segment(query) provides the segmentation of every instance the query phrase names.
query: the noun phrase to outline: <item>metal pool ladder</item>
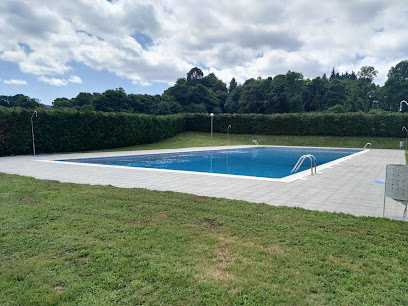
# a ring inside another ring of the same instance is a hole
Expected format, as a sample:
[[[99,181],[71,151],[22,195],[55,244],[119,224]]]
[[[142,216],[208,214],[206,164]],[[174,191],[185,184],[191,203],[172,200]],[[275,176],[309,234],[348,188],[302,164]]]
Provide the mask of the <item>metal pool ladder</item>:
[[[366,148],[369,144],[370,148],[370,152],[372,149],[372,144],[370,143],[366,143],[366,144],[363,149],[363,150],[366,149]]]
[[[259,144],[257,140],[252,140],[252,143],[250,144],[257,146],[259,146]]]
[[[311,154],[305,154],[307,155],[302,155],[297,162],[291,172],[291,174],[295,173],[301,166],[306,158],[309,158],[311,163],[311,173],[313,176],[313,162],[314,160],[314,165],[315,173],[317,173],[316,166],[316,158]]]

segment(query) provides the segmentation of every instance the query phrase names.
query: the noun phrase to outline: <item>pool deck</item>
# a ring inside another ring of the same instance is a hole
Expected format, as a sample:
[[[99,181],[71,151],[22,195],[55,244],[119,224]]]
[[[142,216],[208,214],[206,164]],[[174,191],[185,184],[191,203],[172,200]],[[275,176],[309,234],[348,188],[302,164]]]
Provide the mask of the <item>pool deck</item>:
[[[274,206],[300,207],[305,209],[312,210],[347,213],[357,216],[364,216],[383,217],[384,184],[374,183],[376,179],[385,179],[385,164],[405,164],[405,155],[403,150],[383,150],[377,149],[346,159],[335,165],[323,167],[317,167],[318,173],[312,176],[309,171],[296,175],[295,180],[281,181],[229,175],[216,175],[192,172],[166,171],[154,169],[150,169],[61,162],[55,160],[82,158],[120,156],[148,153],[157,153],[180,152],[192,150],[237,148],[237,146],[223,147],[138,151],[62,154],[27,156],[0,157],[0,172],[63,182],[97,185],[110,185],[123,188],[144,188],[154,190],[179,192],[212,197],[218,197],[260,203],[264,203]],[[387,197],[385,216],[392,219],[402,220],[404,206]]]

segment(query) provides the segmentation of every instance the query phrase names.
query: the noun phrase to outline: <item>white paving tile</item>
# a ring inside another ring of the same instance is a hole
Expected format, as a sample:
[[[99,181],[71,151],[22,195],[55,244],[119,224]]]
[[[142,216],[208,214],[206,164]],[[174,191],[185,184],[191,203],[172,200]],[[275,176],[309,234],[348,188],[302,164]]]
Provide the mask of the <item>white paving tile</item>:
[[[397,150],[374,150],[343,161],[338,164],[319,170],[317,175],[309,176],[289,182],[264,180],[248,177],[222,176],[185,172],[161,171],[139,168],[115,167],[54,162],[55,160],[81,158],[146,154],[146,151],[59,154],[44,156],[26,156],[4,157],[0,158],[0,172],[34,177],[40,179],[48,179],[66,182],[99,185],[109,185],[125,188],[145,188],[155,190],[166,190],[208,196],[249,201],[257,203],[264,203],[275,206],[282,206],[301,207],[312,210],[349,213],[358,216],[368,216],[381,217],[383,208],[384,184],[374,184],[374,179],[385,179],[385,164],[405,164],[405,156],[403,151]],[[385,217],[401,220],[404,206],[387,197]],[[147,153],[180,152],[190,150],[200,150],[204,148],[190,148],[192,149],[158,150],[151,150]],[[224,147],[203,149],[226,149]]]

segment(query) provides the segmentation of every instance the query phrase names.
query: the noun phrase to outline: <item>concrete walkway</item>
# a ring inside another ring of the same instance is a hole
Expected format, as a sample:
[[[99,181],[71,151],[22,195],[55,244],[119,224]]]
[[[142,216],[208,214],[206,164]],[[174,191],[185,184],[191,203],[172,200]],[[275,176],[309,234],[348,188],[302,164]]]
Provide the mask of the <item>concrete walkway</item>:
[[[95,153],[60,154],[44,156],[28,156],[0,157],[0,172],[66,182],[97,185],[111,185],[124,188],[145,188],[153,190],[183,192],[203,196],[219,197],[280,206],[300,207],[311,210],[348,213],[357,216],[367,216],[382,217],[383,209],[384,184],[376,184],[373,180],[385,178],[385,164],[405,164],[404,150],[373,150],[363,154],[357,155],[330,167],[319,167],[316,175],[308,175],[310,171],[297,175],[295,180],[280,181],[276,180],[206,174],[202,173],[173,171],[101,165],[60,162],[55,160],[68,159],[142,154],[148,151],[139,151]],[[394,200],[386,198],[386,217],[401,220],[403,213],[404,206]],[[181,151],[211,149],[215,148],[193,148],[189,149],[165,150],[149,150],[148,153],[159,153]]]

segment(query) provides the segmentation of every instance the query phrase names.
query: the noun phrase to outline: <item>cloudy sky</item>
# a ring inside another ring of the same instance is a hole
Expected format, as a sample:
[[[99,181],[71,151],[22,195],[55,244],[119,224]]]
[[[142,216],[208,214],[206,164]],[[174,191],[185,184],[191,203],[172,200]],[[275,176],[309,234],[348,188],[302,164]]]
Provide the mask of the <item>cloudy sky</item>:
[[[356,72],[363,66],[373,66],[380,72],[375,82],[382,85],[390,68],[408,57],[408,4],[406,0],[306,0],[279,1],[275,0],[103,0],[0,0],[0,95],[12,95],[20,93],[39,99],[45,104],[51,104],[54,99],[60,97],[73,98],[80,92],[100,92],[121,87],[128,93],[160,94],[196,65],[206,73],[212,72],[228,84],[233,76],[240,83],[251,77],[267,77],[285,73],[289,70],[303,73],[306,78],[314,78],[325,73],[329,75],[333,67],[340,72]]]

